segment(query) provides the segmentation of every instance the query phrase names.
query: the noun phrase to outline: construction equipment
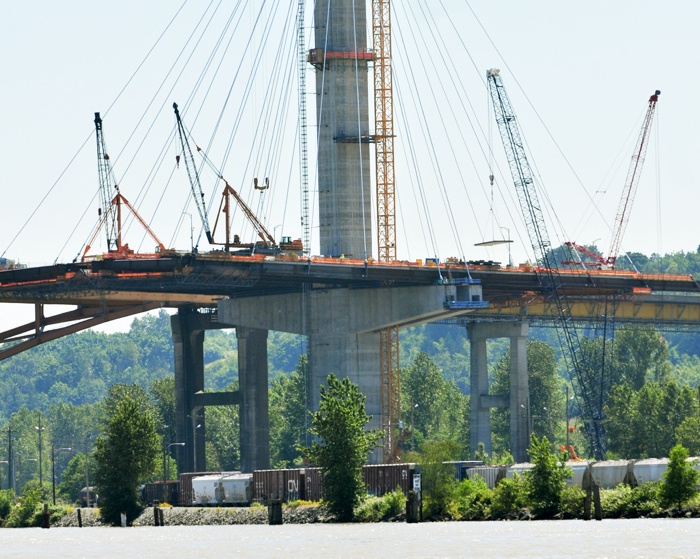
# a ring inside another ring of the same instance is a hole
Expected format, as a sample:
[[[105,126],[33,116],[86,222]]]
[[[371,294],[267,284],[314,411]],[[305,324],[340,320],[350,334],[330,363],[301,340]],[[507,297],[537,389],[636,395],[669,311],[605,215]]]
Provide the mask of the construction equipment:
[[[189,142],[188,137],[181,119],[177,103],[173,103],[173,108],[175,113],[178,131],[186,169],[191,187],[194,200],[204,228],[205,233],[210,244],[213,244],[213,238],[209,227],[203,190],[202,190],[198,172]],[[179,154],[176,159],[179,163]],[[198,146],[196,150],[201,151]]]
[[[393,95],[391,33],[391,0],[372,0],[373,33],[375,133],[374,137],[376,173],[378,251],[378,261],[389,262],[396,260],[395,176],[394,169]],[[398,428],[401,409],[400,402],[399,331],[398,327],[390,327],[380,331],[380,358],[382,413],[382,429],[384,433],[384,459],[394,460],[397,456],[394,431]]]
[[[107,242],[107,252],[101,255],[101,258],[127,258],[134,257],[135,253],[127,244],[122,242],[122,224],[123,206],[129,209],[134,217],[144,229],[154,242],[156,246],[155,253],[162,254],[166,249],[162,243],[135,209],[121,193],[115,179],[109,156],[106,150],[103,131],[103,123],[99,112],[96,112],[94,121],[96,129],[98,170],[100,196],[102,205],[98,210],[99,221],[83,252],[82,261],[86,260],[92,245],[102,229],[105,230]],[[111,192],[113,183],[116,194],[112,197]]]
[[[571,242],[565,244],[590,257],[600,269],[614,269],[628,221],[639,181],[648,145],[648,134],[651,127],[659,96],[661,92],[657,89],[654,94],[649,98],[647,111],[643,121],[626,179],[617,213],[608,258],[601,256],[581,245]]]
[[[595,403],[595,388],[582,352],[577,332],[573,325],[570,307],[562,285],[562,281],[553,254],[531,169],[526,154],[514,111],[501,79],[499,70],[494,68],[487,71],[487,83],[494,108],[494,112],[530,241],[536,258],[538,276],[545,298],[554,303],[558,311],[557,332],[562,350],[575,390],[592,449],[597,459],[602,460],[605,452],[605,434],[602,422],[602,408]],[[569,366],[567,353],[571,360]]]
[[[208,241],[211,245],[223,246],[225,251],[229,252],[232,248],[241,249],[248,254],[252,252],[278,253],[283,251],[299,253],[304,252],[301,240],[293,241],[289,238],[278,246],[274,238],[234,188],[230,186],[228,182],[203,151],[196,145],[197,151],[202,154],[204,161],[225,184],[219,209],[213,230],[210,231],[204,199],[204,195],[199,176],[194,160],[188,138],[176,103],[173,103],[185,164],[189,179],[192,193],[196,203]],[[233,198],[253,227],[260,241],[255,243],[241,243],[239,235],[231,235],[232,211],[231,197]],[[215,235],[221,214],[224,214],[225,238],[224,243],[215,241]],[[261,185],[255,177],[254,182],[254,190],[266,190],[269,186],[269,178],[265,178]]]
[[[96,130],[97,152],[99,187],[101,206],[99,212],[104,220],[107,243],[107,252],[111,252],[119,250],[120,238],[120,232],[118,229],[115,209],[112,203],[111,184],[118,191],[118,187],[106,149],[103,131],[103,123],[99,112],[96,112],[94,121]]]

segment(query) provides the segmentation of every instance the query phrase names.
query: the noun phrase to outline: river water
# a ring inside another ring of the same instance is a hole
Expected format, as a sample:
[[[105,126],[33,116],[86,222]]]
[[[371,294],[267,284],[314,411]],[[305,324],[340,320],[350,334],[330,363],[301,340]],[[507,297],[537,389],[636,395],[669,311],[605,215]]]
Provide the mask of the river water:
[[[575,559],[584,558],[669,558],[700,559],[700,519],[637,519],[633,520],[575,521],[449,522],[412,524],[394,523],[366,524],[257,525],[115,528],[0,529],[0,558],[116,558],[120,559],[168,557],[177,558],[227,558],[232,557],[264,559],[301,558],[305,559],[362,558],[398,559],[411,558],[530,558],[534,559],[555,558]]]

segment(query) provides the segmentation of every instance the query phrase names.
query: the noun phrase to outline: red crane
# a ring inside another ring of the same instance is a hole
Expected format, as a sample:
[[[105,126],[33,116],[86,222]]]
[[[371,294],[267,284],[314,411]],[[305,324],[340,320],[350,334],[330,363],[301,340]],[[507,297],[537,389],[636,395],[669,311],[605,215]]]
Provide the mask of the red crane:
[[[566,245],[574,248],[578,251],[594,259],[601,269],[614,269],[624,234],[627,225],[648,146],[648,133],[651,127],[660,91],[656,90],[654,94],[649,98],[647,110],[631,161],[618,209],[609,252],[609,256],[605,258],[584,247],[568,241]]]
[[[617,259],[630,215],[634,198],[642,171],[647,150],[649,132],[661,91],[657,89],[649,99],[649,103],[634,151],[625,183],[617,212],[609,254],[607,258],[599,255],[585,247],[572,242],[567,242],[566,245],[574,248],[597,262],[600,268],[614,270]],[[571,264],[574,262],[562,262],[562,264]]]

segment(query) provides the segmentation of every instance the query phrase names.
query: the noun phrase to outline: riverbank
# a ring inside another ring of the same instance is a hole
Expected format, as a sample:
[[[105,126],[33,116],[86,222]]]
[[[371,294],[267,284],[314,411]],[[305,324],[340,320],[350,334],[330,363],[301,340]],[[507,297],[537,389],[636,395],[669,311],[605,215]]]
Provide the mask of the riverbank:
[[[268,511],[266,507],[256,506],[252,507],[161,507],[164,526],[212,526],[219,525],[268,524]],[[332,518],[324,507],[317,505],[303,505],[295,507],[283,506],[283,524],[307,524],[332,522]],[[99,520],[98,509],[82,509],[74,510],[60,518],[52,527],[79,527],[78,510],[83,527],[104,526]],[[147,507],[133,523],[133,526],[155,526],[153,507]]]

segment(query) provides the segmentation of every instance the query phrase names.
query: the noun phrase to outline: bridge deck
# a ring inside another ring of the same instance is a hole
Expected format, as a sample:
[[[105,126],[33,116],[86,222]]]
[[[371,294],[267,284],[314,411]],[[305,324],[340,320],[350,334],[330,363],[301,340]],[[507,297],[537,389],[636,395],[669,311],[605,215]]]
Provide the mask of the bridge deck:
[[[0,271],[0,302],[85,305],[98,301],[131,304],[135,301],[160,303],[166,306],[177,306],[185,304],[212,305],[222,297],[241,297],[275,293],[298,292],[305,284],[323,288],[344,287],[360,288],[367,287],[425,285],[450,282],[468,276],[465,264],[427,265],[405,262],[391,264],[344,259],[313,258],[308,260],[291,259],[287,256],[230,256],[223,253],[175,254],[158,257],[120,260],[106,259],[33,268]],[[691,276],[653,275],[628,272],[561,270],[560,274],[566,295],[599,298],[604,295],[636,294],[640,295],[657,292],[700,293],[699,285]],[[473,278],[481,280],[485,299],[499,308],[542,293],[538,269],[529,267],[509,268],[478,266],[469,269]]]

